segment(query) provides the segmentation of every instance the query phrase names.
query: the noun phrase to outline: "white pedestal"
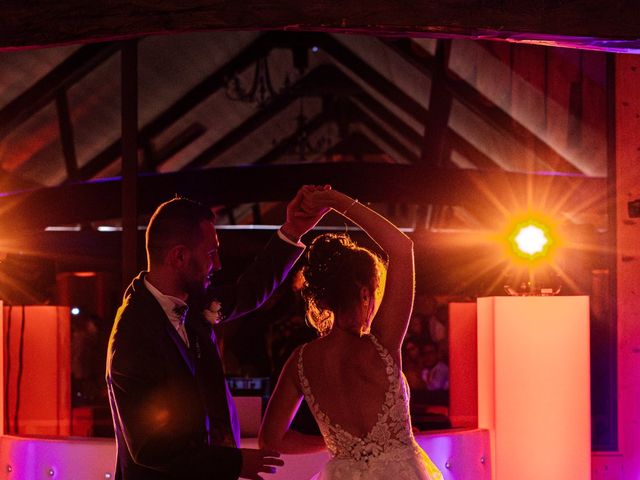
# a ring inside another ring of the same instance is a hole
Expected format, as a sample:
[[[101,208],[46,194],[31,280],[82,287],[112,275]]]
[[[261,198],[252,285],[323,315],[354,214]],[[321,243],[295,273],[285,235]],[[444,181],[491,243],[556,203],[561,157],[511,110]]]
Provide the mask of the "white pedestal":
[[[491,297],[478,299],[478,427],[488,429],[491,434],[493,480],[546,480],[589,479],[591,470],[589,320],[589,302],[586,296],[564,297]]]

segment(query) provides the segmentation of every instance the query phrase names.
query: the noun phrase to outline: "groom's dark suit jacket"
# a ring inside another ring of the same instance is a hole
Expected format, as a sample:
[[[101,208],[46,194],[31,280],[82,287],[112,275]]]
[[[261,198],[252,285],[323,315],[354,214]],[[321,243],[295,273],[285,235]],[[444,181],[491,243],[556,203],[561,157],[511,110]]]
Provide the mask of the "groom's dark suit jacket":
[[[116,316],[108,347],[106,379],[116,435],[117,451],[116,480],[158,480],[179,479],[236,480],[241,470],[241,455],[239,449],[239,425],[234,405],[225,381],[214,333],[200,313],[191,308],[186,325],[190,346],[185,345],[158,302],[143,284],[146,272],[142,272],[129,286]],[[284,278],[303,250],[274,237],[234,286],[218,292],[229,321],[260,306]]]

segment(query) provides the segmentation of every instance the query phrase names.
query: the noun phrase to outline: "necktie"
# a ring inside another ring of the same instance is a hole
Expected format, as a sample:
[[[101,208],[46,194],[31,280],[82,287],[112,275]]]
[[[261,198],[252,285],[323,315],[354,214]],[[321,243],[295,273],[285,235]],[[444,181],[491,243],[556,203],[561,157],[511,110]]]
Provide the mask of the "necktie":
[[[177,330],[184,342],[189,348],[189,342],[187,333],[184,325],[188,309],[188,305],[176,305],[173,310],[178,318]]]

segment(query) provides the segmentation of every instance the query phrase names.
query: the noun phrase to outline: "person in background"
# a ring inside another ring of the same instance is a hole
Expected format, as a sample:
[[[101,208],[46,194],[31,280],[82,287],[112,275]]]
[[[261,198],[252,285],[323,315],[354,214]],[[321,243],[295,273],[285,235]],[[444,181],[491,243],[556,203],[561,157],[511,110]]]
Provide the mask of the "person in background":
[[[429,342],[422,346],[421,351],[421,355],[423,359],[423,369],[421,373],[421,377],[428,391],[444,391],[449,390],[449,368],[442,358],[443,353],[434,342]]]

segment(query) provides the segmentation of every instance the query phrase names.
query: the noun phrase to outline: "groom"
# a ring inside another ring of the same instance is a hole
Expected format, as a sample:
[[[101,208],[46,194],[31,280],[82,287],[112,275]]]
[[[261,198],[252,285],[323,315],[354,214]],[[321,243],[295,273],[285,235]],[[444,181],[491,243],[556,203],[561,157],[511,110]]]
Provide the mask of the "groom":
[[[202,313],[212,273],[220,268],[219,245],[214,225],[214,216],[208,207],[184,198],[176,198],[159,206],[149,222],[146,234],[148,270],[140,273],[127,289],[113,325],[108,349],[106,378],[117,443],[116,480],[158,480],[181,479],[234,480],[240,478],[261,479],[260,472],[272,473],[283,463],[275,452],[239,448],[239,424],[233,401],[225,381],[214,332]],[[315,188],[304,186],[287,206],[287,221],[232,288],[221,292],[222,310],[216,314],[226,322],[259,307],[282,281],[304,249],[299,238],[316,225],[322,215],[307,215],[301,210],[302,190]]]

